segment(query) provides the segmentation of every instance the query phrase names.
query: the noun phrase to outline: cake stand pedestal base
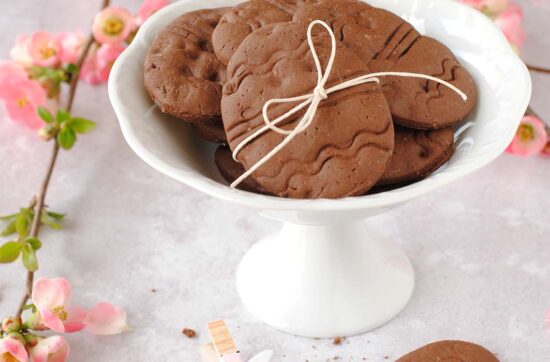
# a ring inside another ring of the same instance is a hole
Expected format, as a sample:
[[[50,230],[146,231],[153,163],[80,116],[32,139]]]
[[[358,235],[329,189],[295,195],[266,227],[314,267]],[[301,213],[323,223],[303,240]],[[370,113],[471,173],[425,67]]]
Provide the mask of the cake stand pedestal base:
[[[409,259],[398,245],[373,233],[361,221],[323,225],[301,225],[285,223],[279,233],[267,237],[257,243],[244,256],[237,273],[237,287],[244,304],[254,315],[267,324],[282,331],[301,336],[327,338],[360,334],[376,328],[394,318],[408,303],[414,287],[414,272]]]

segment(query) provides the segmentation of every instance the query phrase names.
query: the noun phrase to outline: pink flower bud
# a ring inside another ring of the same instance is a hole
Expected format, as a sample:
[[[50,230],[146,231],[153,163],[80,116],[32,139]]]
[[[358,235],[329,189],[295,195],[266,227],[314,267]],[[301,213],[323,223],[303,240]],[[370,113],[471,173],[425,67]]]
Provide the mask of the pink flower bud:
[[[21,327],[21,318],[17,317],[6,317],[2,322],[2,330],[7,333],[20,331]]]

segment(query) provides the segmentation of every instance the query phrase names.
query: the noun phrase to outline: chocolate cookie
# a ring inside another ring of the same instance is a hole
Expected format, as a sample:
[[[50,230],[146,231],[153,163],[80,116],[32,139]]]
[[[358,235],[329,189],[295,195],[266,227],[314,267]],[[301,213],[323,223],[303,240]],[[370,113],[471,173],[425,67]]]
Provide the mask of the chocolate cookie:
[[[376,186],[386,185],[401,184],[420,179],[437,169],[446,162],[453,155],[454,129],[448,128],[437,130],[416,130],[399,126],[395,126],[395,143],[392,157],[388,166],[384,174],[378,182]]]
[[[216,119],[214,120],[210,120],[206,122],[192,124],[192,129],[196,132],[198,136],[207,141],[215,143],[227,143],[227,138],[223,126],[221,119]]]
[[[222,63],[227,64],[238,47],[246,37],[255,30],[266,25],[281,22],[287,22],[292,20],[292,15],[298,7],[305,3],[316,3],[318,0],[251,0],[236,6],[224,14],[214,32],[212,38],[215,53]]]
[[[448,81],[464,92],[469,98],[464,102],[459,95],[447,87],[438,83],[421,79],[386,76],[380,78],[384,94],[388,102],[395,121],[409,127],[423,129],[434,129],[452,126],[462,121],[472,110],[476,103],[477,95],[476,87],[472,78],[448,48],[433,38],[423,36],[415,30],[413,26],[393,13],[352,0],[327,0],[314,5],[306,4],[298,9],[293,17],[295,21],[309,22],[318,18],[330,24],[338,38],[358,55],[361,60],[366,63],[372,72],[411,72],[433,76]]]
[[[215,162],[218,169],[225,180],[229,183],[231,183],[241,176],[245,171],[244,167],[233,159],[231,150],[226,146],[223,145],[218,147],[215,153]],[[251,177],[249,177],[237,186],[239,189],[252,192],[266,194],[266,192],[262,190],[260,185]]]
[[[298,135],[269,161],[253,173],[254,178],[263,189],[272,194],[283,197],[300,198],[336,198],[363,194],[377,182],[384,172],[391,156],[394,140],[393,125],[387,104],[377,83],[369,83],[333,93],[321,103],[310,127]],[[270,99],[296,96],[311,93],[317,83],[317,74],[306,37],[307,24],[290,22],[269,25],[257,30],[246,38],[233,56],[228,69],[228,80],[223,89],[222,108],[223,120],[230,147],[234,149],[248,136],[264,125],[261,108]],[[356,57],[354,53],[338,42],[334,66],[326,86],[331,86],[369,72],[367,66]],[[282,135],[269,130],[244,147],[237,158],[248,170],[284,139]],[[326,65],[330,49],[330,39],[325,31],[314,32],[313,39],[322,64]],[[284,113],[297,104],[281,104],[270,108],[271,120]],[[295,127],[299,115],[283,122],[278,125],[287,130]]]
[[[440,361],[473,362],[499,362],[495,355],[483,347],[472,343],[460,341],[452,341],[441,341],[429,344],[410,353],[396,360],[396,362],[436,362]]]
[[[161,111],[190,122],[203,122],[208,120],[219,119],[221,114],[220,105],[222,85],[225,80],[225,66],[218,61],[213,51],[211,40],[212,33],[222,15],[228,9],[201,10],[192,12],[182,15],[171,23],[158,34],[151,46],[145,60],[144,80],[145,86],[153,101],[157,104]]]

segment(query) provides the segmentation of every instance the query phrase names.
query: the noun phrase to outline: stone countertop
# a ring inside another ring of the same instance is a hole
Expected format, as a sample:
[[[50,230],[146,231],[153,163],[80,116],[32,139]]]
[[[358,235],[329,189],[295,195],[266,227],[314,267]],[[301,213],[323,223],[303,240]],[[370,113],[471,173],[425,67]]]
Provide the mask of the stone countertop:
[[[69,213],[64,231],[46,231],[41,235],[45,245],[39,252],[41,276],[65,276],[73,282],[74,302],[88,307],[104,299],[126,308],[133,331],[115,337],[97,337],[81,333],[67,336],[72,348],[72,361],[198,361],[198,343],[209,341],[205,323],[223,317],[246,358],[270,347],[276,354],[274,361],[323,361],[337,357],[342,361],[389,361],[434,340],[459,339],[480,343],[496,353],[503,362],[544,362],[550,355],[550,329],[543,319],[550,306],[550,160],[538,157],[525,159],[504,155],[485,168],[427,196],[415,200],[395,210],[369,220],[370,225],[403,245],[415,265],[417,284],[411,302],[397,318],[374,331],[345,340],[339,347],[330,341],[295,337],[272,329],[252,317],[241,305],[234,286],[236,268],[245,251],[260,237],[279,228],[277,223],[258,217],[254,212],[207,196],[158,173],[141,161],[126,145],[109,102],[105,86],[94,87],[83,83],[76,100],[75,113],[99,121],[98,131],[82,138],[71,153],[62,153],[53,177],[48,202],[54,210]],[[36,141],[35,135],[1,116],[0,121],[0,213],[8,213],[26,204],[39,183],[50,146]],[[100,1],[49,0],[0,1],[0,58],[7,58],[16,34],[40,29],[55,31],[81,29],[85,32]],[[543,0],[537,8],[528,0],[524,0],[528,40],[522,55],[532,63],[550,66],[550,41],[542,29],[550,16],[550,3]],[[0,266],[0,315],[14,312],[24,284],[24,272],[20,264]],[[550,121],[550,77],[535,75],[533,106]],[[182,327],[197,329],[198,339],[188,339],[181,334]],[[139,5],[137,0],[114,1],[135,11]]]

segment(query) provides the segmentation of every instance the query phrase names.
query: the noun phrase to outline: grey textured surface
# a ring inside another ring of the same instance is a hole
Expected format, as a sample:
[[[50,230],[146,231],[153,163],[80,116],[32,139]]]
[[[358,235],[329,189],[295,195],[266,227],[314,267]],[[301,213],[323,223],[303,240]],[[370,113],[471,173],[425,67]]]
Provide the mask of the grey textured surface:
[[[337,357],[343,361],[377,361],[392,360],[409,351],[436,339],[461,339],[479,343],[496,352],[503,362],[544,362],[550,355],[550,326],[545,325],[544,316],[550,305],[550,159],[538,158],[521,159],[506,154],[486,168],[428,196],[416,200],[396,210],[370,220],[371,226],[404,245],[415,266],[418,282],[410,305],[394,320],[373,332],[345,340],[342,346],[333,346],[331,341],[300,338],[275,331],[256,320],[243,309],[234,287],[235,270],[242,255],[260,236],[279,227],[247,210],[209,197],[169,179],[145,165],[125,144],[104,88],[83,84],[77,97],[75,113],[97,120],[100,128],[92,135],[83,137],[72,152],[62,154],[53,178],[48,201],[52,208],[69,214],[65,231],[43,233],[45,247],[38,253],[43,265],[38,275],[68,277],[73,283],[75,303],[87,306],[105,299],[126,308],[133,332],[113,337],[97,337],[84,334],[68,335],[72,350],[72,361],[198,361],[198,343],[208,340],[205,323],[218,318],[225,319],[246,358],[268,347],[276,351],[275,361],[323,361]],[[50,146],[37,141],[34,134],[0,116],[0,213],[7,213],[27,203],[32,192],[37,188]],[[42,28],[54,31],[81,29],[85,32],[99,1],[31,0],[12,2],[0,1],[0,58],[6,58],[16,34]],[[528,38],[523,55],[529,62],[550,66],[550,42],[543,30],[550,15],[550,4],[545,0],[536,9],[529,0],[524,0]],[[0,314],[4,316],[15,310],[25,280],[21,265],[0,266]],[[550,77],[534,76],[534,108],[550,120]],[[179,331],[185,326],[197,329],[200,338],[189,341]],[[139,1],[115,1],[134,10]]]

